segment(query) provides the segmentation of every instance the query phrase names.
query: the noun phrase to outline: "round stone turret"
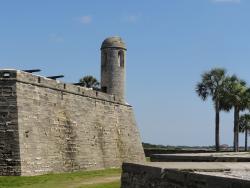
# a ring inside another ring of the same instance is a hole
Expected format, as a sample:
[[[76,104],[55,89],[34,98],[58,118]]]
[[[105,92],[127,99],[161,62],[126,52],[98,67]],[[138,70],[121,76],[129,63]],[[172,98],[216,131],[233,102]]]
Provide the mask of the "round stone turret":
[[[101,47],[101,90],[107,93],[116,96],[114,97],[124,102],[125,100],[125,78],[126,56],[126,48],[125,44],[120,37],[114,36],[116,37],[110,37],[104,40]]]

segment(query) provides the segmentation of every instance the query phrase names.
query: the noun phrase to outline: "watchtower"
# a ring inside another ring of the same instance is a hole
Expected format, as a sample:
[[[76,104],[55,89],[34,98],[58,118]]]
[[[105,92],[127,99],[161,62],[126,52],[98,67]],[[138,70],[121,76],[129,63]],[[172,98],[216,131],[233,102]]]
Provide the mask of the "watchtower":
[[[105,92],[113,95],[119,99],[124,102],[125,98],[125,78],[126,56],[126,49],[125,44],[120,37],[114,36],[116,37],[110,37],[105,39],[102,44],[101,49],[101,89]]]

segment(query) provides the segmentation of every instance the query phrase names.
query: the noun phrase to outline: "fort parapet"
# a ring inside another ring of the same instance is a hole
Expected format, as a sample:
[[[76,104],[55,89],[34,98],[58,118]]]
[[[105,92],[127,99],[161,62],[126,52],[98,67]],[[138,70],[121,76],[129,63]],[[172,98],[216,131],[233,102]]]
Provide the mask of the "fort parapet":
[[[16,70],[0,70],[0,175],[36,175],[54,172],[66,172],[107,168],[120,167],[123,162],[139,162],[144,161],[144,154],[141,143],[139,132],[137,128],[132,106],[127,104],[124,99],[124,92],[121,98],[119,95],[97,91],[83,87],[65,83],[25,72]]]

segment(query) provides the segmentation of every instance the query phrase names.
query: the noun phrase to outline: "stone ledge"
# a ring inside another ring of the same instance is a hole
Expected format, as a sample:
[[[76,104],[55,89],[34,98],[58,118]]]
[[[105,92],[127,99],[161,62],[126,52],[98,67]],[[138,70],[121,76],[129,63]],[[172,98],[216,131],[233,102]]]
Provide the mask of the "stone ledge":
[[[183,163],[178,167],[174,166],[178,163],[148,163],[142,164],[124,163],[122,169],[122,188],[135,188],[133,187],[142,188],[169,188],[173,187],[178,188],[191,188],[195,187],[204,188],[222,188],[226,187],[231,188],[250,188],[250,179],[243,179],[240,177],[234,176],[234,172],[238,172],[236,173],[239,174],[243,172],[246,173],[250,170],[250,164],[247,164],[247,169],[243,169],[243,165],[238,167],[229,163],[228,164],[222,163],[217,163],[210,165],[213,163]],[[229,174],[231,171],[232,175]]]

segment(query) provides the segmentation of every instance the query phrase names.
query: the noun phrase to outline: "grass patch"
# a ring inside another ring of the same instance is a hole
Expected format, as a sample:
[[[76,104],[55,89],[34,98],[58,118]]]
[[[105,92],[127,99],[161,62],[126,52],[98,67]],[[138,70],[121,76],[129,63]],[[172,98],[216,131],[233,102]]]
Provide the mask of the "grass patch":
[[[83,184],[87,181],[91,181],[95,182],[95,180],[99,180],[103,178],[118,176],[120,176],[122,170],[118,169],[108,169],[106,170],[90,171],[76,172],[70,173],[54,174],[50,174],[38,176],[30,177],[0,177],[0,188],[107,188],[111,187],[114,188],[119,187],[119,182],[116,181],[111,183],[84,185],[81,184]]]

